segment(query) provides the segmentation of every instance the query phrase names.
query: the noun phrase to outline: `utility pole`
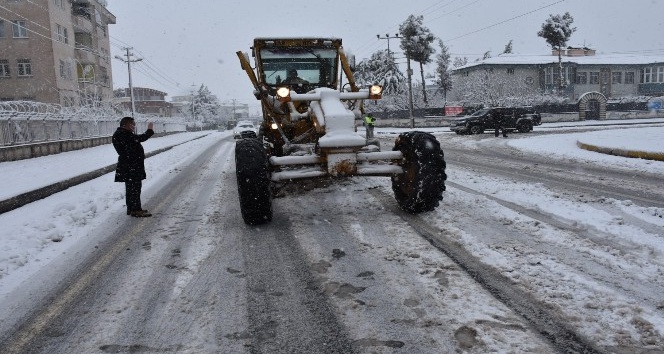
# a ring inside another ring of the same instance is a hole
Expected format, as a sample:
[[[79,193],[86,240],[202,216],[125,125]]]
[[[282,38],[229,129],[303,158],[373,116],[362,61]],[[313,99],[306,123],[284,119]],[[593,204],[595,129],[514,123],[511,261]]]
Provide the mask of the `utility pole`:
[[[412,130],[414,127],[413,104],[412,85],[412,70],[410,64],[410,57],[408,53],[408,51],[406,51],[407,63],[407,71],[408,83],[409,105],[410,127]]]
[[[130,53],[131,47],[123,48],[122,49],[126,50],[126,60],[121,57],[116,55],[115,58],[127,63],[128,69],[128,81],[130,92],[131,112],[131,116],[133,119],[135,112],[135,105],[134,100],[132,80],[131,69],[131,63],[134,62],[142,61],[142,58],[132,59],[133,53]]]
[[[195,98],[194,94],[195,90],[195,83],[192,83],[192,91],[191,89],[192,96],[191,94],[192,98],[191,105],[192,103],[192,119],[194,123],[195,124],[196,124],[195,107]],[[201,121],[200,131],[202,131],[202,123]]]
[[[399,38],[401,38],[398,33],[393,36],[390,36],[390,34],[386,34],[385,37],[382,37],[378,34],[376,35],[378,39],[386,39],[387,41],[387,47],[388,57],[392,58],[391,57],[390,44],[390,39]]]

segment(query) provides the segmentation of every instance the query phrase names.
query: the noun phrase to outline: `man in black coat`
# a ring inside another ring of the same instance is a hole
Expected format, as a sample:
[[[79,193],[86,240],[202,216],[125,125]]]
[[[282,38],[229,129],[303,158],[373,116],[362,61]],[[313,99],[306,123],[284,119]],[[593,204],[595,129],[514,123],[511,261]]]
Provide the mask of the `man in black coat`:
[[[505,117],[503,116],[504,112],[501,112],[497,110],[495,110],[490,114],[492,114],[492,118],[495,130],[494,135],[495,133],[495,137],[499,137],[499,130],[502,131],[502,136],[507,139],[507,133],[505,127]]]
[[[135,129],[135,120],[131,117],[123,117],[120,122],[120,126],[112,136],[112,142],[115,149],[118,154],[118,160],[115,177],[115,182],[125,182],[126,196],[127,214],[136,217],[148,217],[153,216],[146,210],[142,209],[140,196],[142,187],[142,180],[146,178],[146,174],[144,164],[145,154],[141,142],[145,141],[151,137],[154,133],[153,129],[153,123],[148,123],[147,131],[143,134],[138,135],[134,133]]]

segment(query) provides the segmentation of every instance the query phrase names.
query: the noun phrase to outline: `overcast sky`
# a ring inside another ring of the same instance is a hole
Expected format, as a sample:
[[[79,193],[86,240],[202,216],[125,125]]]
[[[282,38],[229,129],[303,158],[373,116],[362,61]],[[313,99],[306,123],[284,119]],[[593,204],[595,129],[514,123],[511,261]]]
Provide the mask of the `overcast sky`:
[[[134,54],[145,61],[132,65],[132,80],[134,87],[148,87],[167,92],[170,96],[186,94],[203,83],[223,102],[235,101],[258,106],[252,94],[253,89],[235,54],[239,50],[248,52],[254,37],[283,36],[322,36],[342,38],[345,50],[355,55],[358,62],[387,47],[388,41],[376,37],[396,34],[401,23],[411,14],[424,16],[424,24],[449,47],[452,57],[467,56],[471,61],[489,50],[493,56],[501,53],[509,41],[513,39],[513,52],[523,54],[542,54],[551,52],[548,44],[536,34],[550,14],[562,14],[567,11],[574,17],[575,32],[567,45],[592,47],[601,53],[664,53],[664,2],[660,0],[421,0],[396,1],[374,0],[353,1],[341,0],[226,1],[210,0],[108,0],[108,8],[116,17],[116,24],[109,26],[112,55],[125,55],[124,47],[133,47]],[[115,88],[128,86],[127,65],[113,58],[113,79]],[[398,39],[391,39],[390,46],[391,51],[400,52]]]

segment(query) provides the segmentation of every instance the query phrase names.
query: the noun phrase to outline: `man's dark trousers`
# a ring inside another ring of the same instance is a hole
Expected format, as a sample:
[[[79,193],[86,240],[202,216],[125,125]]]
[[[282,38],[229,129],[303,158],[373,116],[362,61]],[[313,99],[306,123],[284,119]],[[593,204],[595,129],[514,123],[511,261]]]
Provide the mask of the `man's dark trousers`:
[[[135,211],[139,211],[142,209],[141,198],[142,181],[125,181],[126,193],[126,203],[128,212]]]

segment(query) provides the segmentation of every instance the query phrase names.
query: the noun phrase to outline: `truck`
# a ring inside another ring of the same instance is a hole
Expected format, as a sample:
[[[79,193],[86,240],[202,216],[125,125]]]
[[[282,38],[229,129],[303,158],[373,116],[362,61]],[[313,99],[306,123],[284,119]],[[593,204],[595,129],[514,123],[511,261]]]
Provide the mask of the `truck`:
[[[444,154],[439,142],[431,133],[411,131],[400,134],[395,141],[392,150],[382,151],[380,139],[367,139],[356,132],[355,121],[365,115],[365,100],[377,100],[382,98],[382,87],[378,85],[359,84],[354,80],[352,58],[347,58],[340,38],[279,38],[263,37],[254,39],[250,54],[240,51],[236,52],[242,68],[253,85],[255,98],[261,102],[262,117],[256,138],[241,138],[236,141],[235,161],[240,210],[245,224],[256,225],[271,222],[273,213],[273,194],[278,185],[296,182],[303,179],[348,178],[355,176],[385,176],[391,178],[392,188],[398,205],[410,214],[434,210],[442,199],[446,180]]]

